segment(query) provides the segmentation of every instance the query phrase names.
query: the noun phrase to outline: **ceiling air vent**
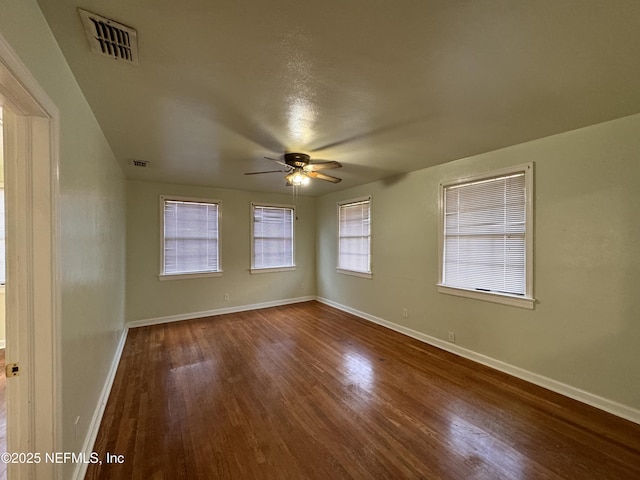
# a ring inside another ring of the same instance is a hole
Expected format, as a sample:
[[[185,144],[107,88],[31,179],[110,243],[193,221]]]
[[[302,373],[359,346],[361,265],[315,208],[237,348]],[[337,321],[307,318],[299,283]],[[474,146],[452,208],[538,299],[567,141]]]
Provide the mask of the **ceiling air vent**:
[[[149,166],[149,162],[148,161],[140,160],[130,160],[129,163],[129,165],[135,167],[144,168]]]
[[[132,64],[138,65],[137,32],[131,28],[114,21],[86,11],[78,8],[82,20],[87,38],[93,52]]]

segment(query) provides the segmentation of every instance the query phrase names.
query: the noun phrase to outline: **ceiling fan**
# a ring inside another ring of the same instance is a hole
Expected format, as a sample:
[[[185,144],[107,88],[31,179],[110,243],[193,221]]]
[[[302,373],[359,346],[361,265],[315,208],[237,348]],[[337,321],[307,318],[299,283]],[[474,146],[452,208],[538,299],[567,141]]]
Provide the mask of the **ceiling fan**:
[[[311,178],[327,181],[334,183],[339,183],[341,179],[333,176],[320,173],[319,170],[341,168],[342,164],[336,161],[315,161],[311,160],[309,155],[302,153],[284,153],[284,162],[270,157],[263,158],[276,162],[286,169],[245,173],[245,175],[251,175],[282,172],[287,174],[285,177],[287,186],[295,186],[306,185]]]

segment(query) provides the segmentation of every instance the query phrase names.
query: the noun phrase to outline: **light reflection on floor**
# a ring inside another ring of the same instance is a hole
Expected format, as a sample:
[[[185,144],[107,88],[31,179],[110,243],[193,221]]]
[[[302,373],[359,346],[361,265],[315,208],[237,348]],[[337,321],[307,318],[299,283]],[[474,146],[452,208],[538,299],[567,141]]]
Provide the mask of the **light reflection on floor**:
[[[453,454],[459,455],[464,462],[473,466],[480,476],[479,478],[500,478],[500,472],[509,472],[509,480],[518,480],[527,478],[525,473],[527,460],[519,451],[501,441],[489,433],[455,414],[451,414],[449,418],[448,431],[448,443]]]
[[[360,388],[371,393],[374,386],[375,376],[374,369],[369,359],[355,352],[346,352],[343,357],[343,363],[347,373],[347,379],[349,384],[358,386]]]

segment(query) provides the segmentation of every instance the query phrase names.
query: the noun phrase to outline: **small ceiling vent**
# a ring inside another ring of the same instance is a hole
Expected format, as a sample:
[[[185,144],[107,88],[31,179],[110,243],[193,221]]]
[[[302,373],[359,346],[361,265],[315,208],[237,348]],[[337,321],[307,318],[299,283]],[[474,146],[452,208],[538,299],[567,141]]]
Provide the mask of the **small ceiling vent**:
[[[131,64],[138,65],[137,32],[131,28],[114,21],[86,11],[78,8],[82,20],[87,38],[93,52]]]
[[[129,161],[129,165],[134,167],[143,168],[147,167],[149,166],[149,162],[144,160],[135,160],[133,159]]]

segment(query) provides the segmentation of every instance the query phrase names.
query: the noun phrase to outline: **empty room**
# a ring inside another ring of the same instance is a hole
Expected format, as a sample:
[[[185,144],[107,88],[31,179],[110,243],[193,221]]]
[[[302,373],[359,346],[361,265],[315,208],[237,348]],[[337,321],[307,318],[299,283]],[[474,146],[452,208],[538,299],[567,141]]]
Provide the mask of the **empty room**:
[[[510,479],[640,479],[640,3],[627,0],[320,1],[0,0],[1,237],[0,388],[0,479]]]

